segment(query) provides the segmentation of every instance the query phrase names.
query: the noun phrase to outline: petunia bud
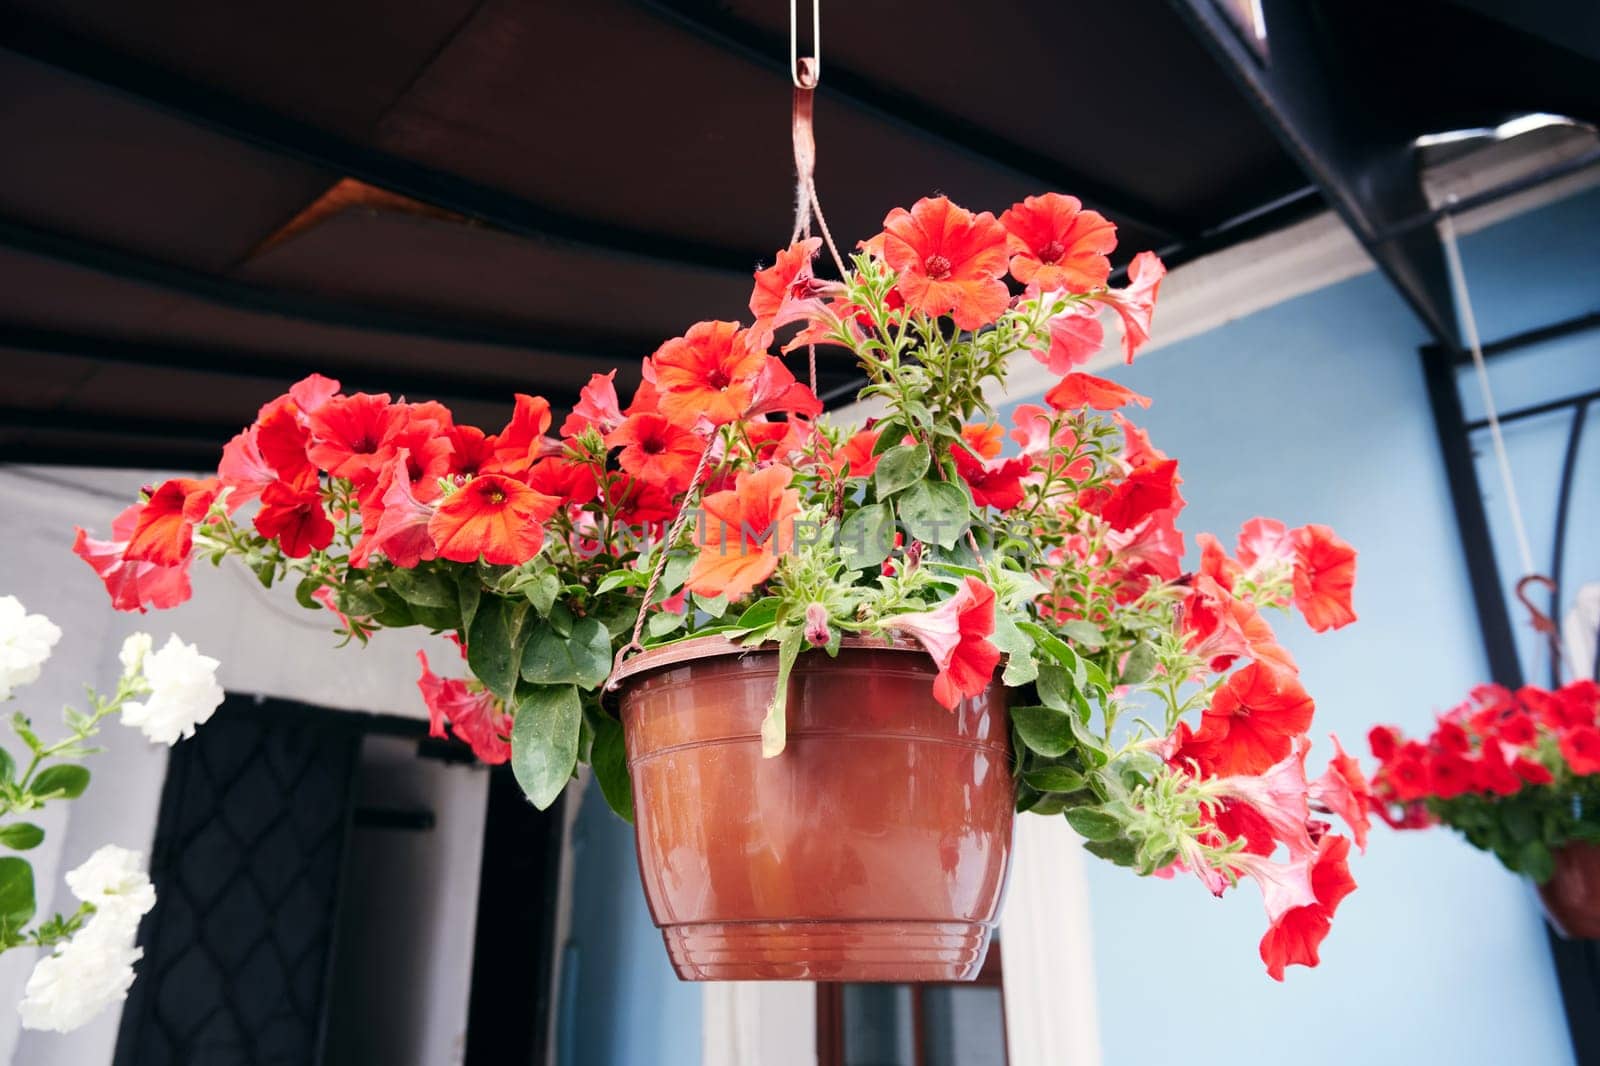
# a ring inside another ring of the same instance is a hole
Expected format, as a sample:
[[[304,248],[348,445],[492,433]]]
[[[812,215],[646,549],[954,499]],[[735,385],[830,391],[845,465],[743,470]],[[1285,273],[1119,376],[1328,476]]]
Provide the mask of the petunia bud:
[[[808,605],[806,612],[805,637],[810,644],[817,647],[825,647],[830,641],[829,615],[826,606],[818,601]]]

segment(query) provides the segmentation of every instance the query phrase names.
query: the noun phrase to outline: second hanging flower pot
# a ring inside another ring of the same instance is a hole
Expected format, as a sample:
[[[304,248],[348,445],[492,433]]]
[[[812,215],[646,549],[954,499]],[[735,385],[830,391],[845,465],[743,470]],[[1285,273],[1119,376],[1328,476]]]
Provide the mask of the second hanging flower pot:
[[[835,659],[819,651],[800,655],[790,678],[787,749],[774,758],[762,758],[760,727],[779,672],[776,649],[745,650],[719,637],[704,637],[643,653],[626,663],[618,675],[636,817],[637,852],[647,899],[678,976],[686,980],[950,981],[974,978],[987,951],[1009,865],[1014,797],[1005,689],[998,683],[949,712],[930,697],[934,666],[917,645],[848,639]]]
[[[1553,849],[1554,873],[1548,881],[1537,887],[1547,917],[1558,932],[1570,939],[1600,939],[1600,846],[1582,841],[1575,841]]]

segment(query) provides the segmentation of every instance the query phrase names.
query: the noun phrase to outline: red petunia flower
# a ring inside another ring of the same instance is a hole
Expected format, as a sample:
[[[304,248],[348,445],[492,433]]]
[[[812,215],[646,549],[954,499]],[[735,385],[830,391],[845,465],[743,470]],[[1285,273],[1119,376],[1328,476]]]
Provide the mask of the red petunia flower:
[[[772,343],[775,330],[793,322],[805,320],[821,313],[825,306],[824,297],[832,286],[819,282],[812,269],[812,263],[822,244],[821,238],[811,237],[797,242],[778,254],[773,266],[756,272],[754,289],[748,305],[755,320],[751,328],[752,347],[765,351]]]
[[[1199,572],[1193,579],[1189,596],[1183,602],[1181,620],[1187,650],[1204,661],[1211,670],[1219,672],[1228,670],[1238,658],[1247,656],[1293,673],[1298,669],[1289,652],[1278,644],[1270,627],[1253,604],[1236,596],[1209,576]]]
[[[733,322],[710,321],[694,324],[685,335],[665,342],[652,357],[660,412],[680,426],[692,429],[703,419],[714,426],[742,420],[751,406],[755,382],[770,358],[764,351],[751,345],[749,333]]]
[[[1290,909],[1274,922],[1260,943],[1259,951],[1271,977],[1282,982],[1287,965],[1317,966],[1320,962],[1319,947],[1331,928],[1331,922],[1339,905],[1356,887],[1348,868],[1350,841],[1342,836],[1329,835],[1322,838],[1311,874],[1311,883],[1315,897],[1315,904]]]
[[[1084,210],[1079,198],[1053,193],[1029,197],[1004,212],[998,219],[1007,231],[1011,273],[1019,282],[1047,290],[1065,289],[1079,294],[1104,286],[1110,275],[1109,253],[1116,248],[1116,226],[1096,211]]]
[[[450,445],[448,475],[460,481],[484,472],[493,472],[488,470],[493,464],[497,439],[476,426],[457,424],[452,426],[448,434]],[[433,499],[440,491],[437,485],[421,485],[414,487],[427,499]]]
[[[965,424],[961,430],[962,440],[977,457],[984,459],[993,459],[999,457],[1004,447],[1004,429],[997,423]]]
[[[1400,732],[1395,726],[1379,725],[1369,729],[1368,738],[1369,748],[1373,756],[1381,762],[1388,762],[1395,754],[1400,744]]]
[[[866,429],[858,432],[832,452],[828,459],[829,468],[837,475],[848,465],[850,478],[869,477],[875,472],[879,456],[874,453],[880,435],[876,430]]]
[[[1496,743],[1485,744],[1480,756],[1473,764],[1473,790],[1504,796],[1514,795],[1525,785],[1523,779],[1506,759],[1503,749]]]
[[[495,436],[494,462],[483,468],[483,472],[521,477],[538,458],[560,451],[559,444],[544,437],[552,421],[549,403],[543,398],[520,393],[516,394],[513,416],[504,429]]]
[[[782,554],[792,549],[795,537],[794,520],[799,511],[799,492],[789,487],[794,471],[779,464],[762,470],[739,472],[735,488],[708,494],[703,503],[698,553],[685,584],[692,591],[706,597],[724,595],[731,601],[740,599],[773,573]]]
[[[688,488],[706,445],[705,441],[692,431],[674,423],[662,414],[642,412],[628,416],[605,440],[608,447],[623,447],[617,461],[623,470],[650,484],[659,486],[672,494]]]
[[[1371,800],[1371,790],[1358,760],[1346,753],[1336,736],[1331,736],[1336,753],[1323,775],[1309,783],[1309,797],[1311,802],[1340,817],[1350,829],[1357,847],[1364,853],[1370,826],[1368,811]]]
[[[1110,305],[1122,321],[1126,362],[1132,364],[1136,351],[1149,340],[1154,308],[1160,283],[1166,272],[1165,266],[1154,253],[1146,251],[1138,254],[1130,264],[1128,270],[1129,285],[1120,290],[1113,290],[1104,297],[1104,302]]]
[[[510,737],[513,720],[491,693],[480,689],[476,691],[467,681],[440,678],[431,671],[425,652],[416,652],[423,670],[417,683],[429,712],[430,736],[444,739],[446,721],[457,737],[468,744],[479,759],[488,764],[504,764],[511,755]]]
[[[162,610],[174,607],[190,599],[189,558],[186,554],[179,563],[169,566],[127,559],[125,552],[145,503],[139,502],[123,510],[113,522],[111,542],[91,539],[83,528],[77,527],[72,551],[89,564],[104,583],[116,610],[145,612],[148,605]]]
[[[1260,663],[1252,663],[1227,678],[1203,714],[1201,728],[1192,739],[1196,757],[1206,771],[1222,776],[1261,773],[1291,753],[1294,738],[1307,732],[1314,713],[1314,702],[1291,672]]]
[[[580,506],[597,499],[599,490],[594,468],[591,464],[557,456],[552,456],[537,461],[529,472],[525,483],[537,492],[558,498],[564,506]]]
[[[1451,799],[1473,790],[1475,774],[1472,764],[1459,753],[1447,751],[1432,751],[1427,759],[1428,787],[1431,794],[1443,799]]]
[[[969,575],[956,594],[933,610],[896,615],[883,620],[885,626],[905,632],[917,639],[940,668],[933,685],[933,696],[942,705],[954,711],[963,698],[980,696],[990,685],[1001,655],[999,649],[988,640],[995,630],[995,593],[988,585]]]
[[[1135,468],[1126,478],[1110,486],[1103,486],[1080,493],[1078,500],[1080,506],[1099,516],[1115,530],[1124,531],[1132,529],[1151,515],[1182,506],[1183,502],[1177,488],[1182,483],[1177,473],[1178,462],[1170,459]]]
[[[973,331],[996,320],[1009,303],[1009,292],[1001,278],[1006,269],[1007,234],[1003,226],[988,212],[975,215],[943,197],[920,199],[909,211],[898,207],[885,218],[882,246],[883,259],[897,274],[896,286],[909,310],[935,317],[948,313],[960,329]]]
[[[1113,411],[1132,403],[1148,409],[1151,402],[1149,398],[1111,381],[1083,373],[1070,373],[1044,395],[1046,403],[1057,410],[1069,411],[1087,407],[1102,411]]]
[[[1357,617],[1351,602],[1356,564],[1356,550],[1324,525],[1308,525],[1295,530],[1291,535],[1295,551],[1294,574],[1294,603],[1313,630],[1320,632],[1341,627],[1355,621]]]
[[[446,498],[429,521],[429,530],[441,558],[459,562],[473,562],[481,558],[490,564],[517,565],[536,555],[543,543],[543,524],[557,510],[560,500],[537,492],[518,481],[502,475],[485,475],[475,478]]]
[[[781,360],[766,356],[760,370],[751,382],[749,401],[737,419],[743,421],[777,413],[813,418],[822,413],[822,403],[807,385],[799,383]]]
[[[261,495],[262,506],[254,521],[256,530],[268,539],[275,540],[285,555],[291,558],[303,558],[312,551],[326,548],[333,540],[335,529],[324,508],[316,472],[312,471],[293,482],[275,481],[264,489]]]
[[[1562,755],[1573,773],[1582,776],[1600,772],[1600,730],[1592,725],[1580,725],[1567,730],[1559,737],[1559,747]]]
[[[1032,350],[1033,356],[1053,374],[1064,375],[1086,362],[1102,349],[1104,342],[1104,330],[1091,304],[1076,304],[1048,320],[1049,348]]]
[[[333,396],[315,411],[306,415],[310,433],[309,458],[320,469],[335,477],[346,478],[362,486],[374,482],[389,457],[381,452],[387,426],[390,397],[386,394],[355,393],[349,396]]]
[[[231,505],[241,505],[259,497],[265,487],[278,479],[278,473],[262,454],[258,441],[259,427],[254,424],[234,436],[224,447],[218,470],[218,480],[222,486],[231,490],[228,499]]]
[[[411,484],[405,455],[399,452],[381,477],[373,499],[361,506],[363,536],[350,553],[349,560],[352,566],[365,569],[373,552],[379,552],[395,566],[408,569],[436,557],[436,548],[428,527],[437,507],[418,499]]]
[[[177,566],[188,559],[192,547],[193,528],[207,514],[221,487],[217,478],[199,479],[175,478],[161,484],[141,509],[124,555],[129,560],[152,563],[165,567]]]
[[[959,475],[970,491],[978,507],[993,507],[1005,512],[1022,504],[1025,493],[1023,481],[1033,469],[1031,460],[1026,457],[984,460],[975,457],[963,447],[952,445],[950,450]]]
[[[580,399],[560,427],[560,435],[567,439],[577,436],[587,428],[593,427],[603,436],[621,424],[623,417],[614,383],[616,370],[603,374],[593,374],[588,384],[580,390]]]

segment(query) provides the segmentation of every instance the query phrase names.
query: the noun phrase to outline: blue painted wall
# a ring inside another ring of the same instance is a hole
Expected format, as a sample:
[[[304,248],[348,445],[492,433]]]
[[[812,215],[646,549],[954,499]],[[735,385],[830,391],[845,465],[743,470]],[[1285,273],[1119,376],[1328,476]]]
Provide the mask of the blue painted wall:
[[[1361,550],[1356,598],[1360,622],[1337,633],[1315,635],[1296,619],[1273,620],[1318,702],[1317,725],[1365,756],[1364,733],[1377,720],[1419,730],[1485,675],[1486,667],[1416,351],[1426,335],[1384,280],[1370,273],[1278,305],[1154,353],[1109,375],[1155,399],[1142,418],[1157,445],[1179,457],[1190,505],[1181,524],[1186,532],[1213,530],[1230,546],[1241,523],[1257,514],[1332,525]],[[1137,880],[1103,863],[1090,864],[1090,882],[1102,1041],[1108,1066],[1226,1060],[1325,1063],[1565,1064],[1572,1057],[1537,906],[1529,888],[1446,831],[1400,835],[1379,826],[1353,869],[1361,888],[1343,904],[1317,970],[1292,969],[1282,986],[1265,977],[1255,947],[1266,922],[1257,893],[1246,889],[1217,902],[1194,881]],[[1463,239],[1463,251],[1487,339],[1600,308],[1600,195],[1588,193]],[[1583,339],[1588,354],[1549,364],[1519,358],[1500,367],[1504,405],[1600,385],[1600,335]],[[1553,497],[1549,431],[1530,426],[1514,435],[1524,503],[1547,509]],[[1598,518],[1592,454],[1578,489],[1590,532]],[[1569,560],[1574,578],[1600,579],[1592,532],[1585,533],[1584,561]],[[1331,747],[1320,737],[1312,761],[1321,766]],[[1535,534],[1548,543],[1548,521]]]
[[[633,829],[610,812],[596,784],[590,781],[575,829],[572,931],[564,958],[565,973],[559,999],[558,1044],[560,1066],[698,1066],[701,1060],[701,993],[698,985],[679,982],[670,967],[660,933],[652,923],[641,889],[633,841]]]

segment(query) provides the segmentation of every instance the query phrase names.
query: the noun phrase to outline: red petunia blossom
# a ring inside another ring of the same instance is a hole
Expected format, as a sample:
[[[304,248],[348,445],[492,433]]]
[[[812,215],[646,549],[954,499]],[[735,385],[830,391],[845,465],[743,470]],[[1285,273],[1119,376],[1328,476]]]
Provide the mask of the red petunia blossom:
[[[773,574],[780,556],[792,549],[795,537],[794,520],[799,511],[799,492],[789,487],[794,472],[781,464],[757,471],[740,471],[734,488],[708,494],[703,501],[703,515],[698,537],[699,553],[691,567],[685,586],[701,596],[725,595],[730,601],[739,599]]]
[[[493,565],[518,565],[537,554],[543,542],[543,524],[561,504],[558,499],[537,492],[518,481],[502,475],[485,475],[475,478],[446,498],[429,521],[429,532],[441,558],[459,562],[474,562],[480,558]]]
[[[230,505],[241,505],[259,497],[265,487],[278,479],[278,473],[262,454],[258,443],[259,426],[252,425],[234,436],[224,448],[218,471],[218,479],[221,485],[230,490],[228,498]]]
[[[603,374],[593,374],[588,383],[580,391],[580,398],[560,428],[560,436],[568,439],[577,436],[586,429],[592,427],[603,436],[616,428],[622,422],[623,418],[614,382],[616,370]]]
[[[1120,290],[1113,290],[1103,299],[1118,315],[1122,321],[1126,362],[1132,363],[1137,350],[1149,339],[1154,308],[1160,283],[1166,272],[1165,266],[1155,254],[1147,251],[1139,253],[1130,264],[1128,270],[1129,285]]]
[[[160,609],[174,607],[190,599],[189,558],[186,554],[178,564],[170,566],[127,559],[125,553],[141,512],[147,505],[141,501],[125,508],[113,522],[111,542],[91,539],[83,528],[76,528],[73,552],[89,564],[104,583],[116,610],[146,612],[147,605]]]
[[[979,579],[967,576],[956,594],[933,610],[896,615],[884,620],[885,626],[905,632],[919,641],[940,669],[933,684],[933,696],[942,705],[954,711],[963,698],[980,696],[991,684],[1001,653],[989,639],[995,631],[995,592]]]
[[[1291,535],[1295,551],[1294,572],[1294,604],[1314,631],[1321,632],[1342,627],[1357,619],[1351,600],[1356,566],[1356,550],[1324,525],[1308,525],[1295,530]]]
[[[1460,724],[1452,721],[1441,721],[1435,730],[1431,740],[1434,745],[1442,749],[1460,754],[1470,754],[1472,749],[1471,737]]]
[[[755,381],[772,357],[750,343],[749,333],[733,322],[709,321],[695,324],[683,336],[665,342],[652,357],[660,412],[681,427],[693,428],[703,419],[714,426],[742,420],[751,406]]]
[[[559,443],[548,440],[545,436],[552,419],[549,403],[544,398],[517,393],[515,397],[513,416],[504,429],[495,436],[494,460],[492,464],[483,468],[484,472],[520,477],[543,455],[560,451]]]
[[[440,678],[431,671],[425,652],[418,650],[417,655],[423,671],[417,683],[429,712],[430,736],[444,739],[446,721],[457,737],[468,744],[479,759],[488,764],[504,764],[511,755],[510,737],[513,721],[492,694],[483,690],[475,690],[467,681]]]
[[[623,470],[650,484],[659,486],[671,494],[688,488],[707,443],[692,431],[675,424],[662,414],[643,412],[629,416],[605,439],[608,447],[623,447],[617,461]]]
[[[1114,411],[1132,402],[1144,408],[1150,407],[1150,399],[1114,382],[1083,373],[1070,373],[1044,395],[1045,402],[1057,410],[1069,411],[1087,407],[1102,411]]]
[[[671,520],[678,511],[668,491],[660,485],[652,484],[626,472],[614,471],[609,473],[604,486],[605,499],[615,508],[618,519],[625,525],[647,526]]]
[[[1368,735],[1369,748],[1373,756],[1381,762],[1387,763],[1395,754],[1400,744],[1400,732],[1395,726],[1380,725],[1370,728]]]
[[[405,454],[399,452],[381,477],[373,499],[361,506],[363,536],[350,553],[349,559],[352,566],[364,569],[375,551],[398,567],[409,569],[436,557],[436,549],[428,527],[437,507],[418,499],[411,483]]]
[[[1243,573],[1243,568],[1240,563],[1229,557],[1219,541],[1210,533],[1201,533],[1196,535],[1196,541],[1201,550],[1201,558],[1196,573],[1216,581],[1222,588],[1232,592],[1236,583]]]
[[[874,453],[880,435],[876,430],[866,429],[858,432],[832,452],[827,460],[830,468],[838,476],[848,464],[850,478],[870,477],[876,469],[879,456]]]
[[[1331,736],[1336,753],[1323,775],[1310,783],[1309,796],[1311,802],[1340,817],[1350,829],[1357,847],[1364,853],[1370,825],[1368,814],[1371,792],[1358,760],[1346,753],[1336,736]]]
[[[310,433],[309,458],[320,469],[335,477],[345,478],[362,485],[372,484],[389,458],[381,450],[388,423],[390,397],[386,394],[357,393],[347,396],[334,396],[306,418]]]
[[[1560,752],[1573,773],[1582,776],[1600,772],[1600,730],[1592,725],[1581,725],[1569,729],[1560,735],[1559,742]]]
[[[1309,790],[1303,763],[1310,743],[1302,737],[1297,739],[1294,751],[1261,774],[1232,775],[1218,778],[1211,784],[1216,793],[1249,806],[1269,825],[1273,838],[1287,845],[1291,857],[1299,857],[1313,852],[1315,845],[1307,828],[1310,821]]]
[[[1513,795],[1524,787],[1523,779],[1506,759],[1504,752],[1498,743],[1485,744],[1480,756],[1473,764],[1473,790],[1503,796]]]
[[[599,490],[594,468],[591,464],[557,456],[552,456],[540,460],[531,468],[526,479],[526,484],[537,492],[558,498],[564,506],[580,506],[597,499]]]
[[[1285,670],[1260,663],[1252,663],[1229,676],[1213,696],[1211,704],[1203,713],[1201,727],[1193,739],[1196,757],[1204,770],[1221,776],[1262,773],[1291,752],[1294,738],[1305,733],[1313,717],[1314,703],[1294,675]]]
[[[255,440],[261,457],[274,474],[274,479],[293,480],[318,469],[309,456],[312,440],[308,416],[292,402],[264,405],[255,427]]]
[[[1504,715],[1496,720],[1491,728],[1485,730],[1486,735],[1491,735],[1499,742],[1517,747],[1529,747],[1537,741],[1538,735],[1537,725],[1532,717],[1524,711],[1519,710]],[[1445,729],[1454,723],[1441,723],[1440,729]]]
[[[339,393],[341,386],[339,381],[317,373],[312,373],[291,386],[288,395],[298,411],[303,416],[308,416],[316,412],[331,399]]]
[[[1167,460],[1135,468],[1125,479],[1110,486],[1103,486],[1079,494],[1079,505],[1098,515],[1115,530],[1124,531],[1134,528],[1148,516],[1181,506],[1183,501],[1177,489],[1182,482],[1177,473],[1178,465],[1176,460]]]
[[[1053,374],[1064,375],[1086,362],[1102,349],[1104,342],[1104,330],[1091,304],[1075,304],[1048,320],[1049,342],[1048,349],[1034,349],[1031,354]]]
[[[738,420],[743,421],[777,413],[813,418],[821,414],[823,406],[809,386],[799,383],[792,372],[777,357],[765,357],[765,361],[750,384],[749,402],[739,415]]]
[[[262,506],[254,521],[256,530],[263,536],[276,541],[285,555],[291,558],[303,558],[312,551],[326,548],[333,540],[335,529],[324,508],[317,475],[312,471],[293,482],[275,481],[264,489],[261,495]]]
[[[199,479],[175,478],[158,486],[140,512],[124,555],[129,560],[152,563],[166,567],[176,566],[187,560],[192,548],[194,527],[207,514],[221,487],[217,478]]]
[[[950,449],[959,475],[970,491],[978,507],[993,507],[1002,511],[1010,510],[1021,504],[1024,498],[1023,480],[1032,470],[1032,461],[1026,457],[984,460],[975,457],[964,448],[953,444]]]
[[[1554,780],[1554,776],[1546,766],[1535,760],[1518,755],[1512,762],[1512,769],[1524,783],[1537,786],[1550,784]]]
[[[1427,759],[1428,787],[1431,794],[1444,799],[1454,798],[1473,790],[1476,773],[1471,762],[1458,753],[1446,751],[1433,751]]]
[[[1108,255],[1116,246],[1116,226],[1096,211],[1084,210],[1078,198],[1055,193],[1031,196],[1002,213],[999,220],[1007,232],[1011,274],[1021,283],[1045,290],[1065,289],[1080,294],[1106,285],[1111,269]]]
[[[1292,673],[1298,669],[1289,652],[1278,644],[1269,626],[1252,603],[1236,596],[1212,578],[1200,572],[1192,579],[1190,593],[1182,605],[1181,622],[1187,651],[1203,660],[1212,671],[1221,672],[1230,668],[1237,659],[1244,657],[1267,663]]]
[[[984,459],[994,459],[1000,455],[1004,446],[1004,431],[1002,426],[997,423],[975,423],[964,425],[961,430],[962,440],[977,457]]]
[[[1274,922],[1260,944],[1260,954],[1270,976],[1282,982],[1287,965],[1317,966],[1320,961],[1319,948],[1330,929],[1332,919],[1339,905],[1356,887],[1348,868],[1350,841],[1344,837],[1330,834],[1321,840],[1310,878],[1315,897],[1315,904],[1290,909]]]
[[[378,473],[401,451],[405,450],[408,474],[414,486],[431,486],[421,490],[431,496],[438,480],[453,472],[453,417],[441,404],[430,403],[396,403],[388,410],[380,451],[384,461]],[[380,480],[375,476],[361,488],[370,489]]]
[[[1407,742],[1384,766],[1380,774],[1383,781],[1390,786],[1396,799],[1403,803],[1419,800],[1428,795],[1431,785],[1427,750],[1420,745]]]
[[[988,212],[975,215],[943,197],[920,199],[909,211],[898,207],[885,218],[882,246],[882,258],[897,274],[896,286],[909,310],[935,317],[948,313],[960,329],[973,331],[996,320],[1009,303],[1009,292],[1001,278],[1007,264],[1007,235],[1003,226]]]
[[[1555,694],[1561,709],[1556,717],[1559,726],[1593,725],[1600,724],[1600,685],[1593,680],[1585,679],[1569,683],[1558,690]]]
[[[465,479],[488,471],[493,464],[497,440],[476,426],[456,424],[451,427],[448,435],[450,444],[448,475],[457,480],[458,484]],[[417,485],[416,489],[425,499],[432,499],[441,491],[437,485]]]
[[[812,263],[822,244],[821,238],[811,237],[797,242],[778,254],[773,266],[757,271],[754,276],[756,282],[748,305],[755,320],[751,328],[752,347],[765,351],[772,343],[775,330],[793,322],[807,320],[822,313],[825,306],[824,295],[836,287],[820,282],[813,272]]]

